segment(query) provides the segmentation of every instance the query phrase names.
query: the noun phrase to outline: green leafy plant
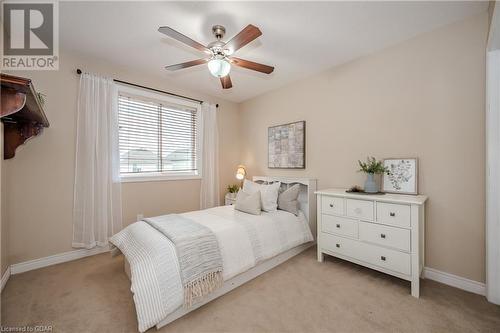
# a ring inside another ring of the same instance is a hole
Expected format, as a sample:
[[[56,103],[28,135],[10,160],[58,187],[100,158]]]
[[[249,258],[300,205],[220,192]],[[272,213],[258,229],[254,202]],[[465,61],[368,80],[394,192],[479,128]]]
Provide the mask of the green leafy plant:
[[[43,107],[45,103],[46,99],[45,101],[46,96],[45,94],[38,92],[36,92],[36,94],[37,98],[40,103],[41,106]]]
[[[370,174],[380,174],[387,173],[388,175],[389,169],[384,166],[382,161],[378,161],[373,157],[367,157],[367,161],[365,162],[358,160],[358,165],[359,163],[360,168],[357,172],[364,172]]]
[[[239,191],[240,187],[239,185],[235,184],[231,185],[228,185],[227,189],[229,193],[237,193]]]

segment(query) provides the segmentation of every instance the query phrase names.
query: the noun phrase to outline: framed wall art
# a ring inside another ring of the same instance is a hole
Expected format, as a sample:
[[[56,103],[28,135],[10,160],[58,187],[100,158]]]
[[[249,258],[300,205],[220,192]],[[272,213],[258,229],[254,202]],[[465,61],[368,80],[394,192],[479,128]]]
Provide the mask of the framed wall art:
[[[305,120],[292,123],[269,127],[268,130],[268,168],[294,169],[305,169]]]
[[[388,158],[383,161],[385,167],[387,168],[388,172],[383,175],[382,182],[382,191],[388,193],[409,194],[418,195],[418,158]]]

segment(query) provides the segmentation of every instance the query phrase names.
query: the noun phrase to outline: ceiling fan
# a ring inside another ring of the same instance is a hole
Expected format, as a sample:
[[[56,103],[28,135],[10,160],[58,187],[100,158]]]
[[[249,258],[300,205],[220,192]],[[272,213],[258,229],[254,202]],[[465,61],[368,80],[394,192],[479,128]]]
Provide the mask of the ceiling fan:
[[[223,89],[228,89],[232,87],[232,83],[229,74],[231,68],[231,64],[252,70],[267,74],[273,73],[274,67],[231,56],[236,52],[236,51],[262,35],[262,32],[256,27],[250,24],[230,40],[227,43],[222,41],[226,31],[224,26],[218,25],[212,26],[212,32],[217,39],[205,46],[167,26],[159,27],[158,31],[172,38],[207,54],[206,58],[199,59],[164,67],[168,70],[173,71],[207,63],[210,73],[214,76],[220,78]]]

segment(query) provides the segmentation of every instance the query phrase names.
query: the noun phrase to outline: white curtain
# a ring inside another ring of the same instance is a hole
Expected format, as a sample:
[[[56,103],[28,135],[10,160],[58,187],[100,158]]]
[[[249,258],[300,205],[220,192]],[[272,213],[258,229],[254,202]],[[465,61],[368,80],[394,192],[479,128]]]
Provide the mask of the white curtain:
[[[217,115],[216,105],[204,102],[202,103],[200,119],[202,156],[202,175],[200,197],[200,205],[201,209],[219,206],[219,161],[218,138]]]
[[[121,205],[121,188],[119,176],[118,125],[118,117],[115,86],[112,79],[100,77],[92,74],[83,73],[80,78],[77,112],[77,130],[74,193],[73,220],[73,247],[90,249],[96,246],[104,246],[108,244],[108,238],[120,230],[122,226]]]

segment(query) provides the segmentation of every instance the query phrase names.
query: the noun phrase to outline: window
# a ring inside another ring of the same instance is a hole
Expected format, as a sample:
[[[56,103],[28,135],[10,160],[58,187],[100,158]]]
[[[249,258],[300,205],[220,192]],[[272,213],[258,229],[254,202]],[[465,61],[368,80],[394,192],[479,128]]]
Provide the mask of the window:
[[[168,97],[165,95],[124,87],[118,93],[119,136],[120,170],[122,181],[153,180],[184,178],[196,178],[200,176],[200,170],[198,132],[198,126],[199,104],[185,101],[181,99]]]

